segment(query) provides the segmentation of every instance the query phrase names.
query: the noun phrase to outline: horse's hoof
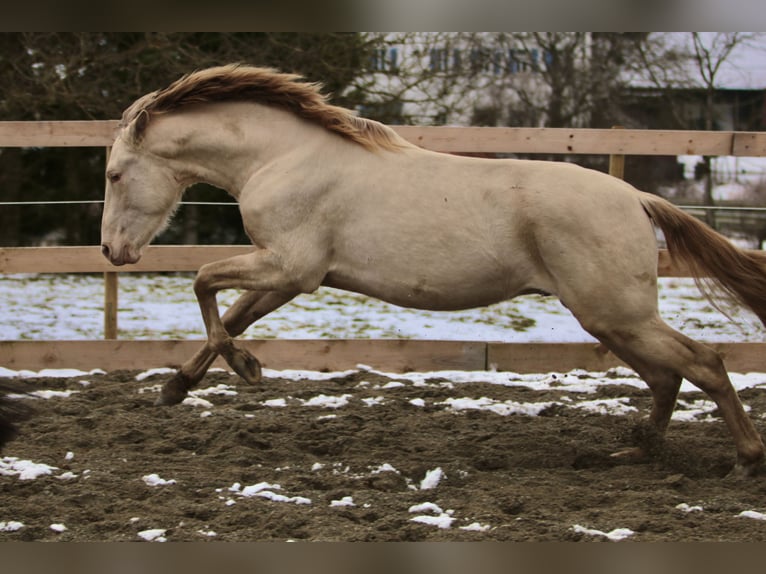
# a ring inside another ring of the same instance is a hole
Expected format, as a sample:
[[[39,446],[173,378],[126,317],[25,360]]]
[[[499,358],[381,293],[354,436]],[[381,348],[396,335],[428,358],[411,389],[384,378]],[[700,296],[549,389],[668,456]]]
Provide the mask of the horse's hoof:
[[[261,367],[260,363],[252,354],[245,350],[236,347],[232,347],[224,358],[233,370],[246,382],[253,385],[258,384],[261,380]]]
[[[747,479],[758,475],[762,465],[760,463],[746,464],[737,463],[725,477],[726,480],[736,480]]]
[[[179,372],[171,379],[164,384],[161,390],[160,395],[156,400],[154,406],[172,406],[180,403],[186,398],[187,394],[188,382],[185,376]]]
[[[181,403],[186,398],[187,394],[186,392],[167,392],[163,389],[161,392],[159,397],[154,401],[154,406],[172,406]]]

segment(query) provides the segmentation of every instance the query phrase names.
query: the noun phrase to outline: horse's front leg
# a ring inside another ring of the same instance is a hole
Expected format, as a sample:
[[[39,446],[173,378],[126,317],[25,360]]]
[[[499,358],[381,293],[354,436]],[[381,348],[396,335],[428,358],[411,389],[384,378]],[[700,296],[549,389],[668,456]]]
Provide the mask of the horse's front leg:
[[[222,318],[225,329],[232,338],[238,336],[257,320],[291,300],[296,294],[279,292],[256,292],[248,291],[241,295],[229,308],[224,314]],[[184,363],[176,374],[164,384],[160,396],[156,401],[157,405],[168,406],[182,402],[187,395],[189,390],[198,384],[219,354],[206,342],[189,360]]]
[[[218,292],[225,289],[241,289],[256,291],[298,292],[281,266],[279,257],[269,250],[262,249],[252,253],[234,257],[204,265],[199,271],[194,283],[194,288],[208,336],[208,345],[212,351],[222,356],[233,370],[246,381],[254,384],[260,381],[261,370],[260,365],[256,358],[246,350],[238,348],[221,320],[216,297]]]

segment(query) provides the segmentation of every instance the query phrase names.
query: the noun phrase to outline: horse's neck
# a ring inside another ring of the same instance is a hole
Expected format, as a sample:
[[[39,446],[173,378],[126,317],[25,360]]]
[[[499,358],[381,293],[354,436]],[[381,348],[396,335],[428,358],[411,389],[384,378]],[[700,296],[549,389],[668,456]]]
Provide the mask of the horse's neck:
[[[227,104],[164,117],[159,120],[151,138],[150,149],[155,153],[173,162],[175,169],[187,185],[203,182],[224,189],[237,199],[245,185],[257,171],[267,164],[299,147],[308,151],[312,146],[321,149],[320,140],[327,136],[301,120],[283,111],[247,104]],[[306,129],[312,133],[312,137],[308,139]]]

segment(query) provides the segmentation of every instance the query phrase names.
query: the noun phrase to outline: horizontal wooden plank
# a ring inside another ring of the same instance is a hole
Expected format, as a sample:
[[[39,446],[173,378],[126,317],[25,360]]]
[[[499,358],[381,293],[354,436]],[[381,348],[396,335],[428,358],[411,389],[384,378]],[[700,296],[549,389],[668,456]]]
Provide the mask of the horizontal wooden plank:
[[[111,146],[114,140],[118,123],[115,119],[104,121],[6,121],[0,122],[0,147],[106,147]]]
[[[473,341],[371,340],[243,340],[239,343],[257,356],[265,368],[328,371],[339,371],[357,368],[360,364],[388,372],[455,370],[493,370],[526,373],[566,372],[576,369],[600,371],[624,364],[595,343],[490,343]],[[194,354],[204,342],[199,340],[103,340],[95,341],[0,341],[0,366],[16,370],[40,370],[46,368],[75,368],[85,370],[99,368],[109,371],[121,369],[146,369],[160,367],[177,367]],[[766,343],[711,343],[711,347],[721,354],[729,370],[736,372],[766,372]],[[214,366],[227,367],[219,358]]]
[[[666,130],[534,128],[450,127],[393,126],[395,130],[408,140],[422,147],[438,151],[457,153],[532,153],[573,154],[675,155],[766,155],[766,133],[750,134],[742,140],[743,144],[735,146],[733,142],[741,134],[732,132]]]
[[[601,345],[596,343],[488,343],[487,362],[490,369],[523,373],[536,372],[565,372],[575,369],[583,369],[593,371],[603,371],[616,366],[626,365]],[[766,372],[766,343],[742,342],[744,343],[706,343],[722,356],[728,370],[735,372]]]
[[[303,369],[321,371],[351,370],[361,364],[375,368],[397,372],[443,370],[484,370],[487,344],[479,342],[401,340],[241,340],[237,343],[252,352],[266,369]],[[140,340],[95,340],[91,341],[0,341],[0,366],[11,369],[75,368],[85,370],[100,368],[108,371],[120,369],[144,369],[159,367],[178,367],[202,346],[203,340],[166,340],[162,341]],[[227,367],[220,357],[213,366]]]
[[[523,373],[536,372],[567,372],[574,369],[581,369],[593,371],[602,371],[625,364],[600,344],[593,343],[488,343],[487,362],[490,369]],[[728,370],[741,373],[754,372],[766,372],[766,343],[744,342],[740,343],[705,343],[720,354]]]
[[[593,371],[604,371],[616,366],[626,366],[620,360],[602,346],[596,343],[544,344],[538,343],[488,343],[487,358],[488,368],[500,371],[509,371],[522,373],[539,372],[565,372],[575,369],[583,369]]]
[[[206,263],[250,252],[254,249],[249,245],[176,245],[170,246],[152,245],[145,248],[143,257],[138,263],[116,267],[110,264],[103,256],[98,246],[0,248],[0,274],[21,273],[87,273],[111,271],[120,273],[127,272],[195,271]]]
[[[247,245],[155,245],[146,247],[143,258],[136,264],[114,267],[101,255],[100,248],[95,246],[73,247],[12,247],[0,248],[0,274],[25,273],[87,273],[111,271],[130,272],[196,271],[206,263],[250,252],[254,247]],[[675,265],[666,250],[659,250],[658,270],[659,276],[680,277],[689,276],[688,269]],[[755,250],[750,251],[762,258],[766,261],[766,253]]]
[[[746,373],[749,372],[766,372],[766,343],[752,342],[741,342],[737,343],[708,343],[722,358],[727,368],[734,372]]]
[[[406,126],[391,126],[403,137],[424,148],[452,153],[528,153],[583,154],[666,155],[709,155],[766,156],[766,132],[738,132],[663,130],[538,128],[494,127]],[[30,122],[10,121],[0,122],[0,147],[70,147],[111,146],[118,126],[118,120],[98,121],[52,121]]]
[[[735,156],[754,157],[759,157],[766,156],[766,132],[736,132],[733,143],[731,155]]]

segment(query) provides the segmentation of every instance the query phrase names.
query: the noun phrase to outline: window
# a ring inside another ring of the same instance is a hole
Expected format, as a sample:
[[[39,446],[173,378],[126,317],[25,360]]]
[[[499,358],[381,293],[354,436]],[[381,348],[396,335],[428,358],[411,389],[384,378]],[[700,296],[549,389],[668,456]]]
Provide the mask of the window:
[[[370,66],[373,71],[386,72],[395,72],[398,68],[398,48],[393,47],[391,48],[382,48],[374,50],[371,56],[371,61]]]
[[[442,48],[431,48],[429,55],[429,67],[432,72],[443,72],[448,70],[448,53],[446,49]]]

